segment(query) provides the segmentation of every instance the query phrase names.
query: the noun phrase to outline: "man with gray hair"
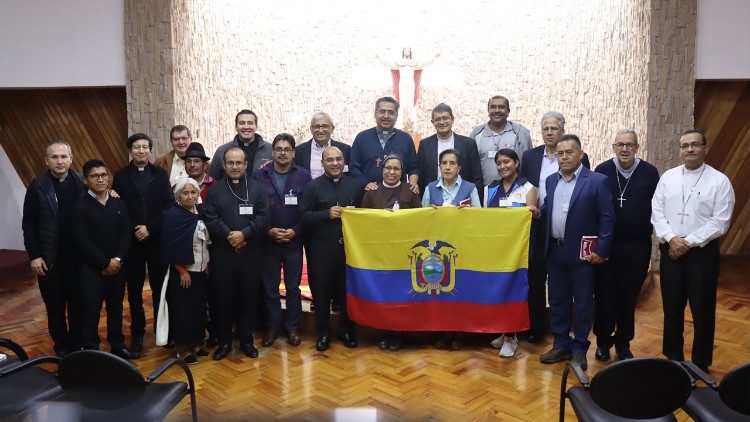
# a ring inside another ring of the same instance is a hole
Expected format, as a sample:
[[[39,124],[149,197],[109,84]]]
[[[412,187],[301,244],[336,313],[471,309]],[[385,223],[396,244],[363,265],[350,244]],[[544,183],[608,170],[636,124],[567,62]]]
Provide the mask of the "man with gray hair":
[[[565,132],[565,118],[561,113],[554,111],[549,111],[541,117],[542,136],[544,144],[526,151],[523,155],[519,175],[525,178],[533,185],[538,188],[539,196],[539,204],[543,204],[546,196],[546,187],[544,182],[548,176],[559,171],[559,167],[556,154],[557,144]],[[528,296],[530,321],[530,329],[526,337],[531,343],[536,342],[544,336],[545,328],[547,324],[545,316],[545,285],[547,277],[547,266],[544,249],[545,241],[546,223],[542,218],[532,221],[529,269],[529,292]],[[583,152],[582,163],[586,168],[591,167],[587,154]]]
[[[598,165],[595,171],[608,176],[605,184],[612,194],[615,216],[614,234],[609,260],[598,267],[595,289],[595,316],[593,330],[597,338],[596,359],[602,361],[610,360],[610,349],[614,344],[619,360],[632,358],[629,343],[634,337],[634,316],[636,300],[648,271],[651,254],[651,236],[653,228],[651,222],[651,200],[659,180],[658,170],[652,165],[636,156],[639,148],[637,134],[632,130],[619,130],[612,145],[615,157]]]
[[[70,170],[72,159],[72,151],[68,142],[60,140],[48,144],[45,153],[45,163],[48,170],[33,180],[26,193],[23,206],[22,227],[25,247],[31,261],[31,268],[37,277],[41,294],[46,307],[49,332],[54,344],[55,355],[62,356],[81,347],[81,334],[79,268],[72,228],[73,207],[78,198],[86,192],[82,176]]]
[[[510,109],[509,99],[500,95],[495,95],[488,100],[488,111],[489,121],[475,126],[469,136],[476,141],[481,163],[484,185],[488,185],[497,178],[497,169],[494,159],[498,150],[506,148],[514,150],[521,158],[524,152],[532,148],[530,132],[527,128],[517,123],[508,120]]]
[[[311,139],[297,146],[294,159],[294,163],[304,168],[309,171],[313,179],[324,174],[322,163],[322,153],[328,146],[334,146],[338,148],[342,151],[344,158],[344,172],[348,172],[348,166],[351,147],[347,144],[333,140],[332,135],[335,127],[330,116],[324,112],[317,112],[312,116],[310,124]]]

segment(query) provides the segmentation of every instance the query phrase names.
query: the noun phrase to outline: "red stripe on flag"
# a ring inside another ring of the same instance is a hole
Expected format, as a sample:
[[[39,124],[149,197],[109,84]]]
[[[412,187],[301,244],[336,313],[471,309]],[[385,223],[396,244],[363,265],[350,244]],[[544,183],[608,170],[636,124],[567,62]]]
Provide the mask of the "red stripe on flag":
[[[380,329],[398,331],[455,331],[485,333],[519,332],[529,329],[528,302],[512,302],[494,305],[458,302],[377,303],[366,301],[352,295],[347,295],[347,313],[352,320],[359,324]]]

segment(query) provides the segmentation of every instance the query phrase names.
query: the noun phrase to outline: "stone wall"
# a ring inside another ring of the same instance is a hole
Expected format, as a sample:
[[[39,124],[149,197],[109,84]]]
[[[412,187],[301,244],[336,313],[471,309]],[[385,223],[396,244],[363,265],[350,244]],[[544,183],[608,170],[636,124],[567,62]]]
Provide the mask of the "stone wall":
[[[574,1],[552,0],[534,2],[475,0],[445,7],[432,2],[401,2],[385,0],[376,5],[356,2],[289,0],[277,3],[240,1],[179,0],[135,7],[126,4],[129,88],[128,95],[131,130],[144,130],[160,140],[156,152],[168,150],[166,130],[174,123],[187,124],[209,152],[234,136],[233,116],[242,108],[251,108],[259,114],[259,132],[269,139],[283,130],[307,140],[310,115],[322,109],[332,115],[336,127],[334,138],[350,143],[358,131],[373,126],[373,105],[378,97],[391,94],[391,72],[375,56],[395,60],[406,45],[413,49],[416,60],[441,55],[423,71],[421,96],[415,110],[415,131],[425,137],[435,132],[429,122],[431,107],[442,101],[452,106],[456,115],[455,130],[465,135],[476,124],[486,120],[486,101],[493,94],[503,94],[511,100],[511,119],[527,126],[539,144],[541,114],[553,108],[568,117],[567,132],[579,134],[594,165],[610,157],[613,134],[622,127],[634,128],[643,138],[643,155],[656,158],[661,169],[674,159],[673,151],[661,145],[692,124],[695,22],[695,0]]]

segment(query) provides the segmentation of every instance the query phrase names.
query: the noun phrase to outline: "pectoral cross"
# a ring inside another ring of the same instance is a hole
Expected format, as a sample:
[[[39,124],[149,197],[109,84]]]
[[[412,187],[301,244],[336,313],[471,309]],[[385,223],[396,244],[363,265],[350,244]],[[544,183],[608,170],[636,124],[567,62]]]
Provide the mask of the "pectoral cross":
[[[684,217],[689,215],[684,208],[682,213],[679,213],[678,211],[677,216],[678,214],[681,218],[680,222],[681,224],[684,223]]]
[[[375,159],[376,165],[376,167],[380,168],[379,167],[379,166],[382,160],[382,159],[378,157]]]
[[[620,208],[623,208],[623,201],[626,201],[626,198],[621,194],[622,195],[618,198],[615,199],[620,202]]]

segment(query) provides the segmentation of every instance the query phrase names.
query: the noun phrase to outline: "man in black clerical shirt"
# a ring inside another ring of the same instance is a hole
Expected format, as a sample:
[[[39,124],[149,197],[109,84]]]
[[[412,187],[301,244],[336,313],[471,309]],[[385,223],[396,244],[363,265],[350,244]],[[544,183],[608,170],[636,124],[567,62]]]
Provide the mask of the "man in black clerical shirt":
[[[76,243],[80,252],[81,272],[82,317],[83,321],[82,339],[83,347],[87,349],[98,349],[100,343],[98,328],[102,301],[106,302],[107,328],[107,341],[111,348],[112,353],[126,359],[136,358],[137,354],[131,353],[124,345],[124,337],[122,331],[123,300],[125,285],[122,269],[122,263],[130,245],[131,235],[128,211],[122,200],[108,196],[109,172],[103,161],[95,159],[85,163],[83,167],[84,180],[89,191],[78,200],[74,209],[73,231]]]
[[[608,176],[606,184],[612,194],[615,216],[615,224],[612,247],[610,253],[609,260],[598,267],[595,288],[595,316],[593,330],[597,338],[596,359],[602,361],[610,360],[610,348],[614,345],[619,360],[633,358],[629,345],[634,336],[634,317],[636,300],[647,273],[651,255],[651,236],[653,228],[650,221],[651,213],[651,200],[659,180],[658,170],[651,164],[636,157],[639,145],[636,133],[631,130],[622,130],[617,133],[613,146],[614,158],[598,165],[594,171]]]
[[[135,133],[128,138],[127,145],[132,159],[130,163],[115,173],[113,188],[121,197],[127,207],[131,223],[131,246],[123,269],[127,285],[131,320],[131,344],[130,351],[137,357],[142,350],[146,323],[142,294],[147,269],[151,288],[155,327],[159,305],[160,294],[167,268],[159,248],[159,237],[162,213],[174,200],[168,174],[162,169],[149,162],[153,143],[150,137],[142,133]]]
[[[61,356],[81,347],[80,300],[78,266],[71,226],[72,222],[72,210],[77,200],[86,190],[80,175],[70,170],[72,159],[71,146],[63,140],[50,143],[46,148],[45,163],[49,170],[34,179],[29,186],[24,200],[22,226],[25,247],[31,261],[31,269],[37,277],[41,294],[47,310],[48,328],[53,341],[55,354]]]
[[[225,178],[209,189],[203,212],[213,245],[211,252],[211,299],[212,319],[218,346],[213,355],[213,360],[222,360],[232,351],[232,327],[236,315],[239,315],[239,343],[241,351],[248,357],[258,358],[258,351],[253,342],[253,332],[256,323],[255,316],[261,284],[262,256],[261,242],[268,229],[268,195],[261,185],[247,176],[247,160],[241,148],[230,148],[223,156]]]
[[[310,232],[310,253],[309,272],[316,310],[315,315],[318,340],[315,348],[319,351],[326,351],[330,346],[331,331],[330,322],[330,309],[328,305],[336,293],[342,298],[346,298],[345,269],[345,255],[342,232],[341,217],[343,208],[359,206],[363,193],[359,182],[353,177],[343,174],[344,166],[344,155],[337,147],[327,147],[322,154],[323,175],[315,179],[305,187],[300,198],[301,221]],[[346,346],[352,348],[357,346],[353,323],[348,318],[345,299],[340,308],[338,332],[339,337]]]

